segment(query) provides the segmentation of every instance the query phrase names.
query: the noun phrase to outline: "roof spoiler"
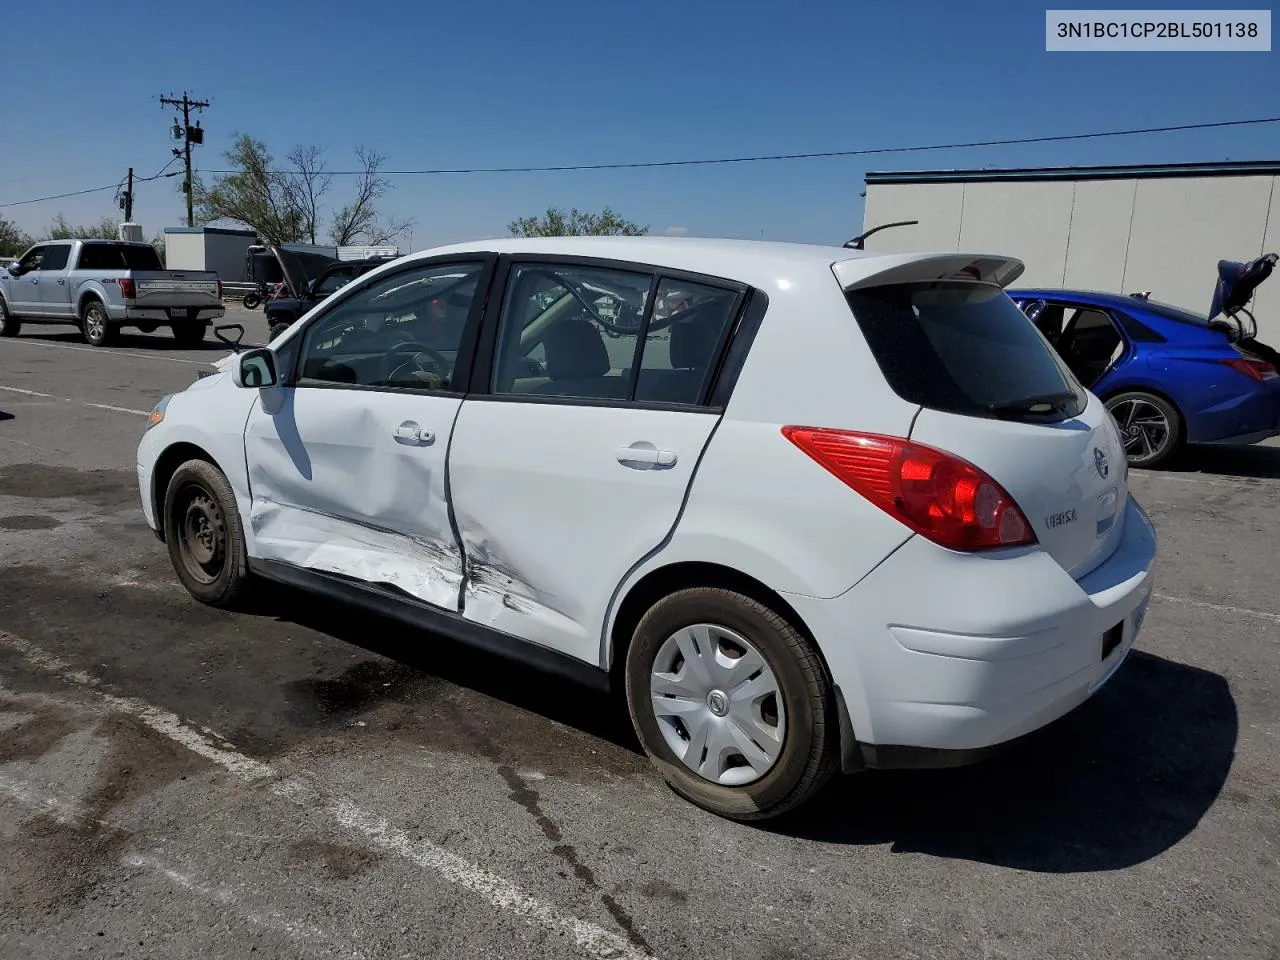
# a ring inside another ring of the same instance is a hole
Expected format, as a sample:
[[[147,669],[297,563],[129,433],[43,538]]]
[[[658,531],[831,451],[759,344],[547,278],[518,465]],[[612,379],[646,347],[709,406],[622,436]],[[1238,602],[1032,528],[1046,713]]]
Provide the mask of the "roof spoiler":
[[[835,262],[831,268],[844,290],[903,283],[948,280],[965,280],[992,283],[1005,288],[1024,272],[1026,264],[1015,258],[997,255],[956,253],[937,253],[933,254],[902,254],[852,258]]]

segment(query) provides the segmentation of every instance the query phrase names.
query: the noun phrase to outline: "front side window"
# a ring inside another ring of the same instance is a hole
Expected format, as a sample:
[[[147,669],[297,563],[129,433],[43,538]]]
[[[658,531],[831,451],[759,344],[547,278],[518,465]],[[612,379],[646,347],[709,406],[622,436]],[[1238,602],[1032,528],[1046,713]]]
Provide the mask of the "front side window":
[[[45,246],[37,246],[25,254],[19,262],[21,273],[28,273],[42,269],[43,262],[45,255],[49,248]]]
[[[339,384],[392,388],[452,390],[455,370],[484,263],[428,264],[387,275],[348,296],[312,323],[304,335],[298,366],[297,386]]]
[[[71,248],[70,244],[50,244],[45,250],[41,269],[47,271],[54,271],[64,269],[67,265]]]
[[[625,400],[632,396],[632,372],[639,343],[638,333],[647,309],[653,278],[647,273],[554,264],[518,263],[512,268],[500,319],[492,391],[498,394],[527,394],[585,398]]]

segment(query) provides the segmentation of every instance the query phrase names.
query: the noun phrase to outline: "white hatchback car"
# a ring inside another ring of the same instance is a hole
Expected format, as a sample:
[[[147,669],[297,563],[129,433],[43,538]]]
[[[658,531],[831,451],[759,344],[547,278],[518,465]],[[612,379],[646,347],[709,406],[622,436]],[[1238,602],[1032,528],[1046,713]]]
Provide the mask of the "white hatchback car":
[[[875,255],[837,247],[694,239],[560,238],[487,241],[422,251],[371,271],[315,308],[268,348],[242,351],[155,408],[136,456],[143,508],[189,592],[204,603],[233,606],[258,579],[280,581],[400,617],[427,630],[603,687],[623,685],[639,741],[671,786],[689,800],[726,817],[752,820],[779,814],[806,799],[837,769],[945,765],[973,759],[1069,712],[1107,681],[1131,649],[1152,592],[1156,543],[1151,523],[1127,491],[1126,461],[1114,422],[1003,292],[1023,264],[1001,256],[956,254]]]

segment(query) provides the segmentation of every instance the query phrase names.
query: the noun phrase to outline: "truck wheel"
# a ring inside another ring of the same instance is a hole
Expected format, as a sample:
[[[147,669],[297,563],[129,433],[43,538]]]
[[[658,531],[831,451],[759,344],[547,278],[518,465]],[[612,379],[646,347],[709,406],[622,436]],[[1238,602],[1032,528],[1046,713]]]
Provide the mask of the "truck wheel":
[[[288,331],[291,325],[289,322],[281,322],[272,325],[269,334],[269,341],[274,341]]]
[[[174,338],[180,344],[186,346],[195,346],[204,342],[207,324],[201,323],[183,325],[175,325],[171,327]]]
[[[108,345],[114,338],[119,329],[110,322],[105,305],[100,300],[89,300],[83,309],[81,326],[84,339],[91,345],[97,347]]]
[[[21,322],[10,315],[2,298],[0,300],[0,337],[14,337],[19,334],[21,327]]]
[[[639,622],[626,656],[625,687],[630,712],[641,746],[671,787],[688,800],[722,817],[745,821],[772,818],[806,801],[831,777],[837,767],[838,729],[835,695],[817,652],[793,624],[762,603],[733,591],[715,588],[689,588],[658,600]]]

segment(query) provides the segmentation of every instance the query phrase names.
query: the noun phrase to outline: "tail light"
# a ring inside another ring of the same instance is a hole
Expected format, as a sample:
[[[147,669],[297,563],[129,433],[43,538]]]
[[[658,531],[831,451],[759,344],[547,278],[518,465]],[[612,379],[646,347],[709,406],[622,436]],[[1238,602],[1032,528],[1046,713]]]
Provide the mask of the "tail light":
[[[973,464],[946,452],[900,438],[824,428],[785,426],[781,431],[787,439],[856,492],[921,535],[945,547],[963,552],[1033,544],[1038,541],[1021,509],[1000,485]]]
[[[1280,375],[1271,363],[1248,357],[1242,357],[1221,360],[1223,364],[1256,381],[1261,382],[1275,378]]]
[[[136,285],[134,280],[130,278],[123,278],[119,280],[119,285],[122,297],[126,299],[134,299],[136,296]]]

